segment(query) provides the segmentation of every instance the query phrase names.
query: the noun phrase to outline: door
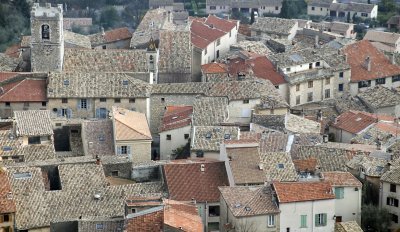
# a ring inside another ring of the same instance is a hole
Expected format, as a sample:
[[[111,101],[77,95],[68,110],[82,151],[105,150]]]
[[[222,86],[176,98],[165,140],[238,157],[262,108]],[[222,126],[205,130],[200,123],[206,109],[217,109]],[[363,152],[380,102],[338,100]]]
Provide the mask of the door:
[[[336,220],[337,224],[338,222],[342,222],[342,216],[336,216]]]

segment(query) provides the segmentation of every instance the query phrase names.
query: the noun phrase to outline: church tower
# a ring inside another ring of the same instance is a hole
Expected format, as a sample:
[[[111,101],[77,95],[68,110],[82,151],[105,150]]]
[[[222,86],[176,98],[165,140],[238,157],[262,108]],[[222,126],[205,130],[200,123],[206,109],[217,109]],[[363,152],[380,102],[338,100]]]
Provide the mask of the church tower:
[[[154,77],[153,81],[156,82],[157,82],[158,76],[158,59],[159,55],[156,43],[153,39],[152,37],[151,37],[147,47],[146,53],[146,57],[147,61],[148,71],[153,73],[153,77]]]
[[[45,6],[40,6],[39,3],[34,3],[31,12],[31,72],[48,72],[53,71],[58,72],[62,71],[63,66],[64,46],[63,23],[63,8],[62,4],[58,4],[57,7],[52,7],[50,3],[46,3]]]

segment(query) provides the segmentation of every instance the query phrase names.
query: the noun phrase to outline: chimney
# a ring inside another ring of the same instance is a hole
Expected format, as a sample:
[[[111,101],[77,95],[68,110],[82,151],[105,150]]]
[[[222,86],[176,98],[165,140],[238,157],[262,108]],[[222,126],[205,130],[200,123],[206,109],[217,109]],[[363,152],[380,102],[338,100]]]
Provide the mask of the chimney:
[[[315,48],[319,48],[319,36],[317,35],[315,35],[315,42],[314,46]]]
[[[104,27],[101,27],[101,30],[102,36],[106,36],[105,35]]]
[[[168,22],[171,22],[171,13],[172,12],[168,11]]]
[[[364,67],[368,70],[366,71],[371,71],[371,59],[368,55],[367,58],[365,60]]]
[[[395,54],[393,51],[391,58],[391,63],[394,65],[396,65],[396,60],[395,57],[396,59]]]
[[[201,172],[205,172],[205,165],[203,164],[201,164],[200,168]]]

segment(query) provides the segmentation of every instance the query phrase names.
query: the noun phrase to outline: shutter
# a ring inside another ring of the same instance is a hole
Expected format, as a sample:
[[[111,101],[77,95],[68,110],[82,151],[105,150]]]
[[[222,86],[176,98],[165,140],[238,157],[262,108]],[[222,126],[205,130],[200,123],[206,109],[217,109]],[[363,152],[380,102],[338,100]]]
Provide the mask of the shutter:
[[[100,113],[100,109],[96,109],[95,114],[96,119],[97,118],[101,118]]]
[[[131,155],[131,146],[127,146],[127,154],[130,155]]]
[[[57,117],[61,117],[62,115],[62,109],[57,109]]]
[[[398,199],[394,199],[394,206],[397,207],[399,206],[399,200]]]
[[[343,199],[344,197],[344,188],[340,188],[340,198]]]
[[[78,99],[77,104],[77,109],[81,109],[81,99]]]
[[[318,218],[319,220],[318,215],[317,213],[315,216],[315,226],[319,226],[319,222],[318,224],[319,221]]]
[[[117,154],[120,155],[121,155],[121,146],[117,146]]]
[[[87,109],[88,111],[91,107],[91,99],[86,99],[87,105]]]
[[[306,215],[301,215],[301,228],[307,227],[306,226]]]
[[[322,218],[323,216],[322,220],[323,224],[322,222],[323,226],[326,226],[327,224],[327,214],[325,213],[326,214],[322,214]]]
[[[67,118],[72,118],[72,110],[68,108],[67,111]]]
[[[390,199],[391,198],[387,197],[387,205],[390,205]]]

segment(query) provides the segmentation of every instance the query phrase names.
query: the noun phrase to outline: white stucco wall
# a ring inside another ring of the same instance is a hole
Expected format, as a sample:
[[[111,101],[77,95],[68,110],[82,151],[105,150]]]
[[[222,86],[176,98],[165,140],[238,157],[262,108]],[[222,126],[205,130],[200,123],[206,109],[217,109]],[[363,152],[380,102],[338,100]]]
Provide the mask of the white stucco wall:
[[[348,186],[349,187],[343,187],[344,189],[344,198],[340,199],[335,199],[335,216],[342,216],[342,220],[343,222],[352,221],[356,221],[360,226],[361,224],[361,203],[362,189],[357,187],[358,191],[354,191],[356,187],[352,187]],[[334,192],[334,187],[333,190]]]
[[[307,14],[309,15],[320,16],[324,16],[329,15],[329,8],[312,6],[308,6],[307,9]],[[314,8],[314,10],[311,9]]]
[[[335,203],[334,199],[327,199],[329,200],[308,201],[304,202],[282,203],[278,206],[281,211],[280,218],[280,232],[286,232],[289,227],[291,232],[330,232],[334,231],[334,226],[335,220],[332,218],[335,214]],[[327,215],[327,226],[315,226],[315,214],[326,213]],[[301,215],[307,215],[307,228],[300,228],[301,219]]]
[[[172,154],[172,151],[187,144],[188,140],[184,138],[184,135],[187,134],[190,136],[190,132],[191,128],[190,126],[186,126],[186,127],[179,128],[162,132],[160,134],[160,159],[163,160],[169,160],[171,159],[170,155]],[[171,140],[166,139],[167,135],[171,135]]]

